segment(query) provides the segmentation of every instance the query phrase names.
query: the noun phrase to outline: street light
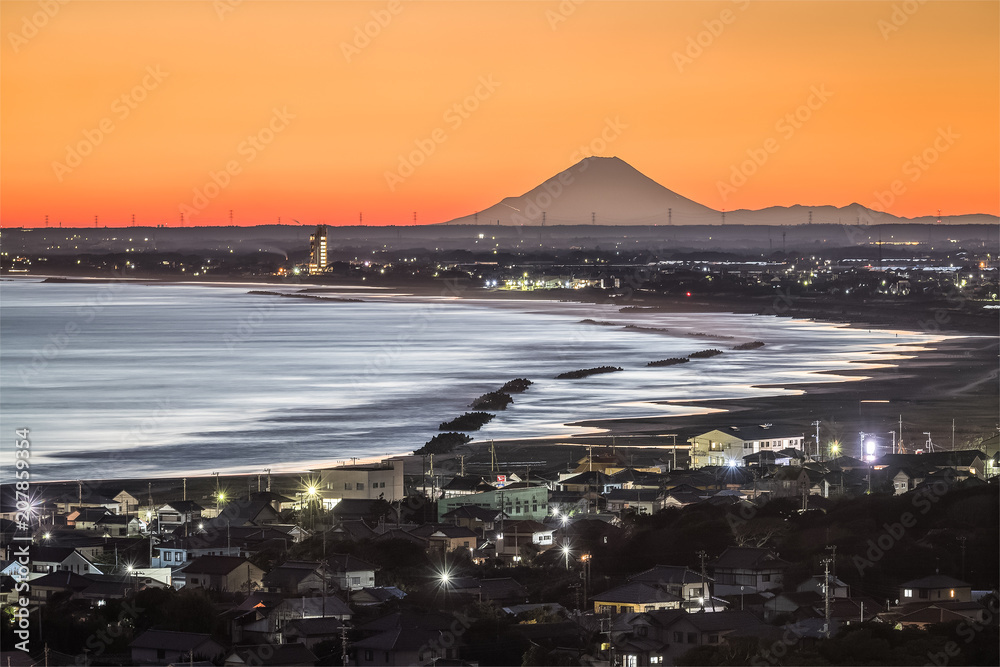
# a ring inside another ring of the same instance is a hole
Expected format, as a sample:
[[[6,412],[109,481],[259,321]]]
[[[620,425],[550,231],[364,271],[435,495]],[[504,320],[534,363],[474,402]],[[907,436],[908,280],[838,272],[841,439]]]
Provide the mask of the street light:
[[[565,563],[565,568],[569,571],[569,566],[568,564],[570,552],[570,547],[567,545],[563,545],[562,550],[564,555]]]

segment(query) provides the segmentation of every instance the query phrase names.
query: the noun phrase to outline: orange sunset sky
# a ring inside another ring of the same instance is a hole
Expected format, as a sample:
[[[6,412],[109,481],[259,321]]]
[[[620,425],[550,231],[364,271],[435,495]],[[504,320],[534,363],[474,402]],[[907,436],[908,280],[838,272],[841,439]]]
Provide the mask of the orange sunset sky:
[[[129,223],[177,225],[184,210],[186,225],[227,224],[232,209],[236,224],[301,223],[357,224],[402,224],[439,222],[486,208],[508,195],[519,195],[589,154],[617,155],[660,184],[715,209],[761,208],[772,205],[869,203],[898,179],[906,186],[888,211],[900,216],[1000,212],[1000,71],[1000,2],[670,2],[529,1],[517,2],[266,2],[229,0],[186,2],[2,2],[0,67],[0,220],[3,226],[86,225],[122,226]],[[776,148],[745,184],[723,198],[718,185],[767,141]],[[918,166],[912,159],[925,153],[935,160]]]

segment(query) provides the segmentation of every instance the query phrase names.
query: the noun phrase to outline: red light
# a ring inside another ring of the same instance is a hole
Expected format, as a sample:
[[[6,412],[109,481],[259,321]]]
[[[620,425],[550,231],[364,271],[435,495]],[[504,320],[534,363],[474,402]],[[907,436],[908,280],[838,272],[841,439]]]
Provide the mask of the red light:
[[[689,297],[691,297],[691,292],[686,292],[686,296]]]

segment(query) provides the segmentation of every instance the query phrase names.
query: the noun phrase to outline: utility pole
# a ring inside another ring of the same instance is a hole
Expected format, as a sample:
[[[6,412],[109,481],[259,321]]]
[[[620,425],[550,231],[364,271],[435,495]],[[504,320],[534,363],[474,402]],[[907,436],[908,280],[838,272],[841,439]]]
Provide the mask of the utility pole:
[[[829,590],[830,578],[830,559],[827,558],[822,560],[824,567],[824,635],[826,639],[830,639],[830,594]]]
[[[892,448],[891,450],[893,454],[896,454],[896,431],[890,431],[889,433],[891,434],[892,438]]]
[[[817,459],[820,455],[820,438],[819,434],[820,430],[820,420],[813,421],[812,425],[816,427],[816,449]]]
[[[700,559],[703,596],[703,610],[705,606],[704,600],[708,600],[711,602],[711,595],[707,585],[707,578],[705,561],[707,556],[706,552],[703,550],[696,552]],[[712,608],[714,612],[714,603],[712,603]]]
[[[465,474],[464,461],[465,455],[463,454],[464,455],[460,455],[460,476],[464,478]]]
[[[341,661],[343,665],[348,665],[348,662],[347,628],[346,623],[342,623],[341,630],[341,636],[340,636],[342,648],[341,655]]]
[[[186,478],[183,478],[183,495],[182,499],[185,501],[187,500],[186,485]]]
[[[836,545],[828,545],[825,549],[832,552],[830,558],[832,566],[832,573],[834,578],[836,578]]]
[[[952,435],[951,448],[954,452],[955,448],[955,420],[953,417],[952,424]]]

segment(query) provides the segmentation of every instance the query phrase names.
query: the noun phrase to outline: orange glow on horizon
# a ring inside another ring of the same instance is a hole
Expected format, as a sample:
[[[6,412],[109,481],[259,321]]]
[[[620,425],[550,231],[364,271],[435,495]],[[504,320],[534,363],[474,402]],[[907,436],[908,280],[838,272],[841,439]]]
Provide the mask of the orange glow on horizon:
[[[5,0],[0,6],[4,39],[0,63],[0,223],[4,227],[78,226],[142,224],[201,225],[239,224],[359,224],[413,224],[436,223],[467,215],[529,190],[598,147],[601,155],[616,155],[667,188],[717,210],[757,209],[777,205],[871,205],[898,184],[887,211],[899,216],[1000,214],[1000,4],[929,0],[909,14],[893,12],[902,3],[860,2],[527,2],[89,2],[41,3]],[[624,127],[611,141],[597,142],[609,118]]]

